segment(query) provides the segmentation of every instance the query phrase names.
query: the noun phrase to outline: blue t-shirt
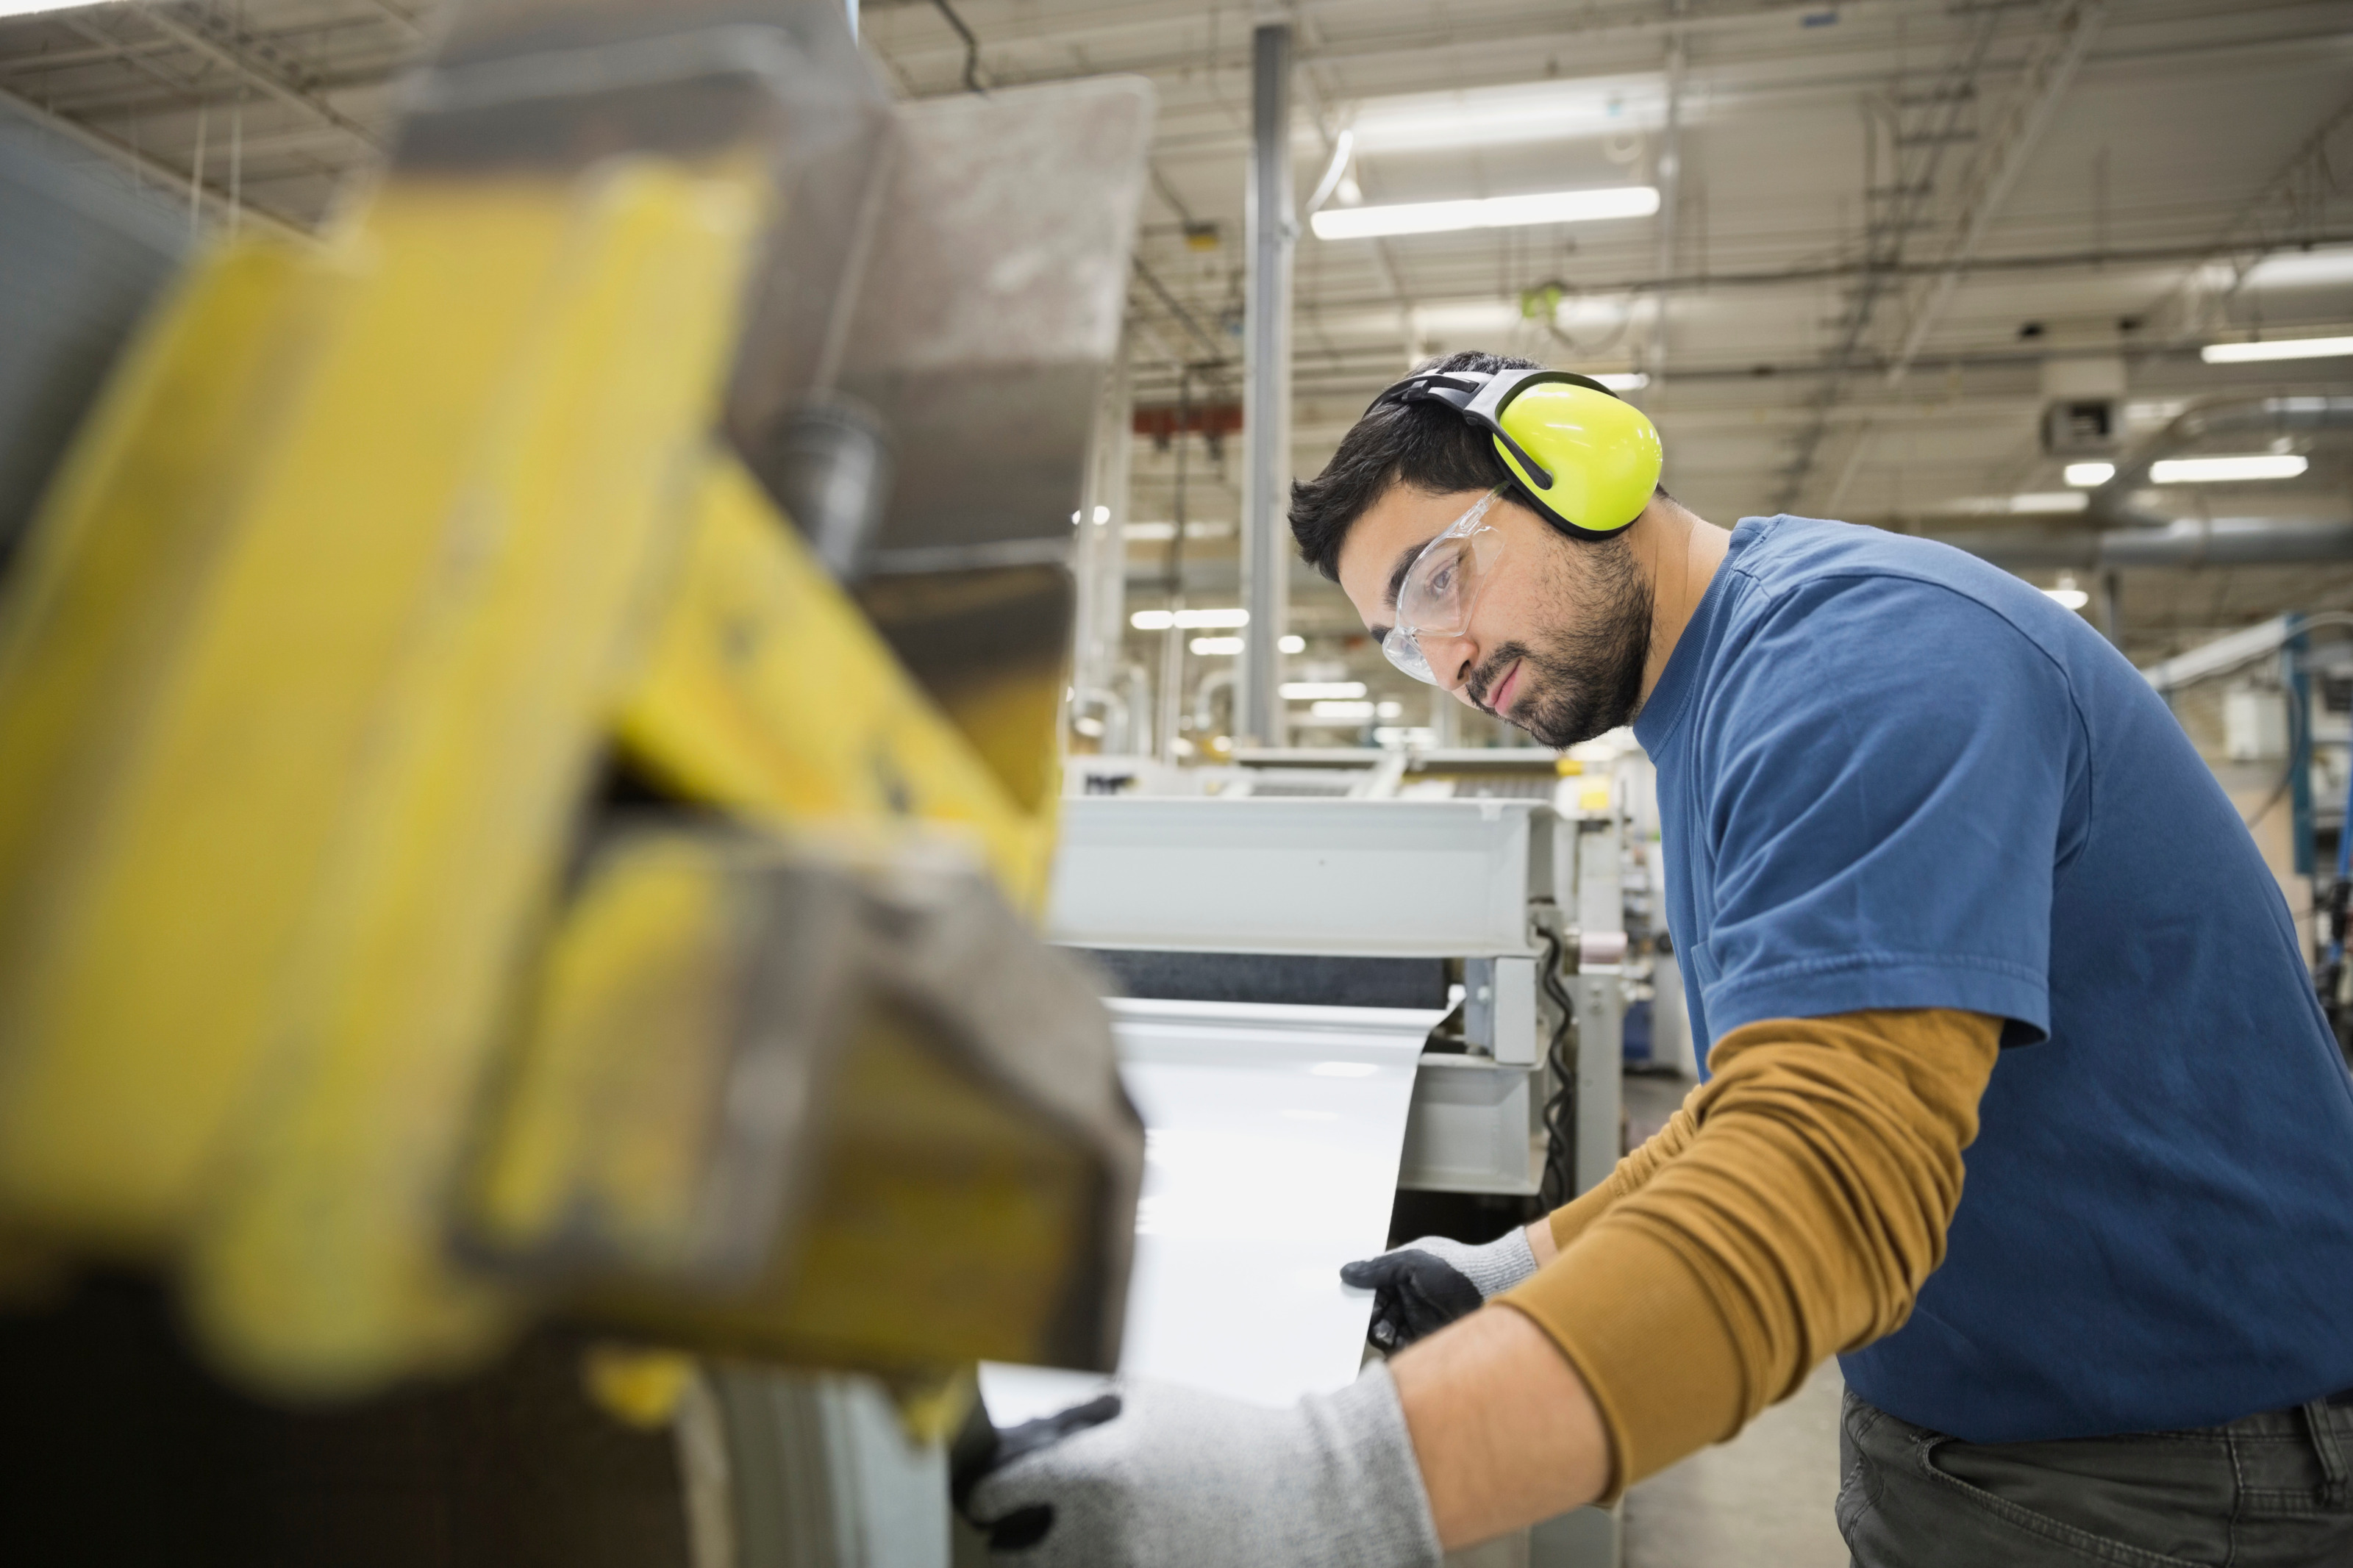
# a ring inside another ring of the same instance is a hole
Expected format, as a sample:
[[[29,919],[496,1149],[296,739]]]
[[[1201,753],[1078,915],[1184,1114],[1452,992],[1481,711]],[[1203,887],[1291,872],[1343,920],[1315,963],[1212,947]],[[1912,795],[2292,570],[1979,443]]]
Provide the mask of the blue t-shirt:
[[[2083,619],[2010,574],[1936,542],[1786,515],[1746,520],[1634,729],[1658,767],[1669,925],[1680,954],[1697,1041],[1764,1019],[1909,1006],[1970,1010],[2008,1020],[1952,1226],[1948,1252],[1903,1329],[1841,1360],[1854,1392],[1901,1418],[1977,1442],[2049,1439],[2211,1425],[2353,1387],[2353,1086],[2313,994],[2286,905],[2241,819],[2160,698]]]

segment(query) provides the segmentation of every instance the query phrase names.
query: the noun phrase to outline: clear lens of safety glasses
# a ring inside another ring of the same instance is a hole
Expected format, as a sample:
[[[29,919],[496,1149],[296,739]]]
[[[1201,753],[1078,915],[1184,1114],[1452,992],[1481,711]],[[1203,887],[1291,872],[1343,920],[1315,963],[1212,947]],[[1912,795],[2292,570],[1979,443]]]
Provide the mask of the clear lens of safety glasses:
[[[1466,630],[1482,588],[1504,547],[1504,535],[1483,520],[1500,491],[1492,491],[1421,550],[1399,586],[1396,623],[1382,641],[1383,652],[1396,667],[1418,680],[1433,685],[1444,684],[1430,667],[1418,639],[1423,636],[1459,637]]]

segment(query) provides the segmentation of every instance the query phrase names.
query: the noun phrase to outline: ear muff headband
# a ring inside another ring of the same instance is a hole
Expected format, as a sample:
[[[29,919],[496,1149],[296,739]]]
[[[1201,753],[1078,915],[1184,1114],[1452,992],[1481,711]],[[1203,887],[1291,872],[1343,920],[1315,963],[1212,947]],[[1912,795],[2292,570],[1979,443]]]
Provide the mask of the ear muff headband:
[[[1535,371],[1424,373],[1388,387],[1375,402],[1444,402],[1492,436],[1519,500],[1572,537],[1600,539],[1613,537],[1633,522],[1651,498],[1663,465],[1662,443],[1648,416],[1590,378],[1566,372]]]

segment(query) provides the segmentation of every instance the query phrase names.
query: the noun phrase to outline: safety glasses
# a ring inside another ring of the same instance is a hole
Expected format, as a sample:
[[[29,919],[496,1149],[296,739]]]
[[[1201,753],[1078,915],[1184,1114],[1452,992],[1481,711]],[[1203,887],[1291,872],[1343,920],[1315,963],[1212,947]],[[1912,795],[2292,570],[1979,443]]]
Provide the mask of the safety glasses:
[[[1465,633],[1480,595],[1504,545],[1504,534],[1483,520],[1502,489],[1493,489],[1423,548],[1408,569],[1398,593],[1395,623],[1383,639],[1382,649],[1393,665],[1416,679],[1430,685],[1445,685],[1433,671],[1418,639],[1423,637],[1456,637]]]

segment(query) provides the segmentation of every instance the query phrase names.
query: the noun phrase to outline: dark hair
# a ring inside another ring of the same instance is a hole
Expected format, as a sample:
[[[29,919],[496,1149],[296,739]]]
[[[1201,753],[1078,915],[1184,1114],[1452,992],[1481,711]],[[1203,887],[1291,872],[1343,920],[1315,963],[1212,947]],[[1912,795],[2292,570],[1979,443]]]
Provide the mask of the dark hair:
[[[1314,479],[1293,483],[1289,520],[1302,556],[1328,579],[1337,580],[1337,558],[1351,526],[1394,486],[1405,485],[1431,495],[1489,489],[1508,482],[1511,477],[1488,434],[1468,424],[1455,410],[1439,402],[1386,403],[1368,410],[1346,433],[1331,460]],[[1542,367],[1531,360],[1466,350],[1427,361],[1412,373],[1466,371],[1491,373]]]

